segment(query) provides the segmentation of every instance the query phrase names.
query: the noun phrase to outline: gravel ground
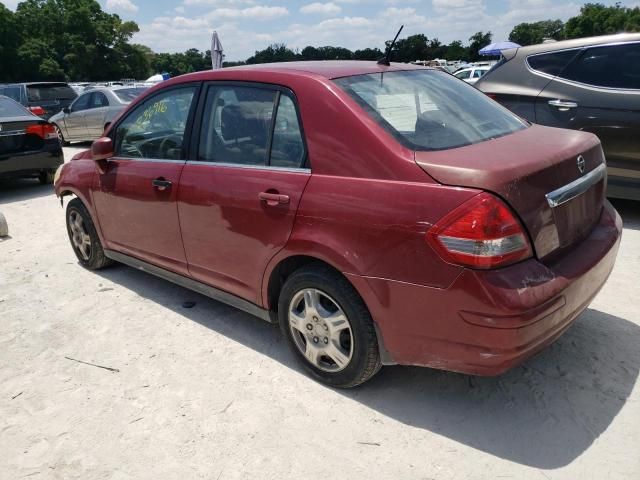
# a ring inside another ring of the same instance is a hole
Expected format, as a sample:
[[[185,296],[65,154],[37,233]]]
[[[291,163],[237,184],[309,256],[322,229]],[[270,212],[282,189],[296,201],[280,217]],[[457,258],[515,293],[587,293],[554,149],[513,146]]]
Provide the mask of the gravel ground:
[[[38,478],[49,479],[329,479],[333,478],[434,479],[640,479],[640,388],[637,384],[640,360],[640,202],[615,202],[626,224],[617,266],[606,286],[576,324],[556,343],[524,365],[499,378],[482,378],[418,368],[388,367],[364,387],[342,392],[317,384],[304,375],[294,363],[276,327],[204,297],[122,265],[93,274],[78,266],[65,233],[64,214],[50,187],[28,180],[0,183],[0,211],[7,216],[11,236],[0,243],[0,479]],[[194,308],[182,308],[184,301],[196,301]],[[76,359],[112,369],[80,363]]]

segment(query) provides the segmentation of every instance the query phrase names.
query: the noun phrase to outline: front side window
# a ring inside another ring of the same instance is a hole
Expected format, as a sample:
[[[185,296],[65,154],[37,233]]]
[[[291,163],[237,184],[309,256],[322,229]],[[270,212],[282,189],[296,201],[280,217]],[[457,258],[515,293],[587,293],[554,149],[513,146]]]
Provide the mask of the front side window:
[[[196,87],[192,86],[168,90],[158,94],[146,100],[133,109],[121,123],[115,128],[115,155],[120,157],[177,160],[183,159],[184,135]]]
[[[465,70],[467,71],[462,71],[455,74],[456,77],[460,79],[466,79],[470,78],[471,74],[471,70]]]
[[[91,94],[84,94],[77,98],[77,100],[72,104],[71,109],[72,112],[76,112],[85,110],[89,108],[90,104],[90,102]]]
[[[124,103],[129,103],[136,98],[146,90],[146,88],[137,87],[133,87],[129,88],[116,89],[113,92],[120,101]]]
[[[589,48],[559,75],[563,78],[585,84],[608,88],[631,89],[640,89],[640,43]]]
[[[477,143],[506,135],[527,128],[527,124],[476,89],[441,72],[432,70],[413,70],[359,75],[341,78],[335,80],[373,119],[407,147],[417,150],[438,150],[454,148]]]
[[[105,94],[101,92],[93,92],[91,101],[90,108],[95,108],[108,107],[109,103],[107,98]]]

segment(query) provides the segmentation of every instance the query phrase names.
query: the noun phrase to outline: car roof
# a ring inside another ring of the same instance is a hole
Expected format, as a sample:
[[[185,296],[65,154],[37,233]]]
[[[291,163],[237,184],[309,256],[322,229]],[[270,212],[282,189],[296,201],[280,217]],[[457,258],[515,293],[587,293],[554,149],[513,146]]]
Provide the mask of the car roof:
[[[393,63],[389,66],[381,65],[374,61],[330,60],[332,61],[302,61],[258,64],[224,68],[225,72],[261,71],[267,73],[287,73],[304,76],[311,75],[318,75],[330,79],[356,75],[375,73],[382,73],[391,71],[420,70],[431,69],[428,67],[402,63]],[[209,71],[198,72],[188,75],[191,80],[205,80],[209,77],[215,77],[216,70],[207,70]]]
[[[591,46],[615,43],[640,42],[640,33],[624,33],[622,34],[608,35],[582,38],[576,39],[545,43],[527,46],[505,51],[507,54],[511,51],[517,50],[518,54],[530,55],[531,54],[547,52]]]

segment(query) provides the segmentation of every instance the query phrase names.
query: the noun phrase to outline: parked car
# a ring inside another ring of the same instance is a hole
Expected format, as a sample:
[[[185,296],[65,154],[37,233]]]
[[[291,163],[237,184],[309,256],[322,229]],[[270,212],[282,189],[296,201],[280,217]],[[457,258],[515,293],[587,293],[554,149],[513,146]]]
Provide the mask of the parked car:
[[[457,71],[453,73],[454,76],[472,85],[473,85],[485,74],[489,71],[490,67],[486,66],[479,67],[464,68]]]
[[[50,121],[55,124],[59,136],[64,145],[72,141],[90,141],[100,137],[110,122],[120,114],[132,100],[147,89],[143,87],[100,87],[91,89],[80,95],[71,105],[52,117]]]
[[[36,177],[44,184],[52,182],[57,168],[64,163],[62,148],[53,125],[33,114],[20,104],[5,96],[0,96],[0,178],[15,177]]]
[[[539,124],[591,132],[597,135],[602,143],[608,167],[608,196],[640,200],[640,34],[622,34],[540,44],[503,52],[504,60],[477,83],[476,87],[522,117]]]
[[[17,83],[0,85],[0,94],[8,97],[23,105],[36,115],[46,120],[70,104],[77,96],[76,91],[66,83],[62,82],[33,82],[31,83]]]
[[[527,359],[561,335],[592,300],[612,271],[623,227],[617,213],[604,197],[606,171],[600,141],[592,134],[528,124],[469,85],[441,72],[413,65],[330,61],[273,64],[200,72],[165,81],[136,99],[90,150],[77,155],[58,172],[55,188],[57,196],[75,195],[65,210],[69,237],[80,265],[97,270],[117,260],[227,303],[269,321],[278,322],[295,355],[313,377],[336,387],[350,387],[366,381],[385,364],[417,365],[482,375],[499,374]]]

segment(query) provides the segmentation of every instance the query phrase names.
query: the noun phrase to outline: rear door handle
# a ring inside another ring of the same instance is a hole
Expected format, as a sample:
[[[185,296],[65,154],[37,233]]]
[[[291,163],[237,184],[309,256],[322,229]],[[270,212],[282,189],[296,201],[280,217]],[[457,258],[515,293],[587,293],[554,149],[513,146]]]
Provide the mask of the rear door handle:
[[[570,109],[579,107],[577,103],[572,101],[567,101],[556,99],[554,100],[549,100],[548,103],[550,105],[557,108],[561,111],[567,111]]]
[[[152,186],[158,190],[163,191],[171,187],[172,186],[172,182],[165,179],[161,177],[156,179],[152,180]]]
[[[269,206],[275,206],[281,204],[288,204],[290,200],[290,196],[277,193],[265,192],[261,192],[258,196],[260,200],[264,202]]]

